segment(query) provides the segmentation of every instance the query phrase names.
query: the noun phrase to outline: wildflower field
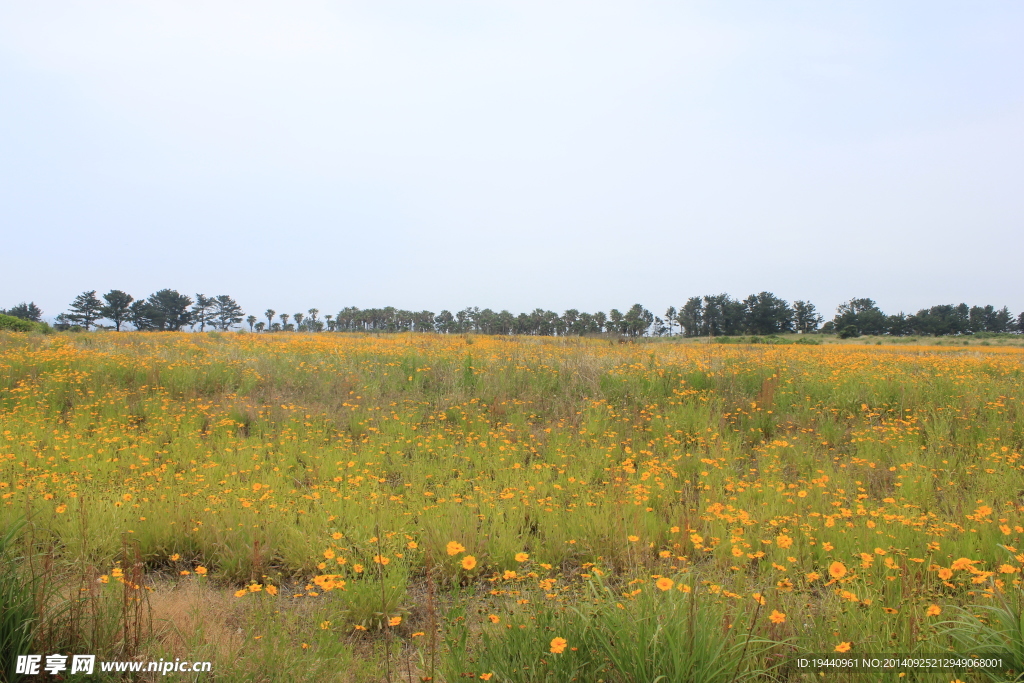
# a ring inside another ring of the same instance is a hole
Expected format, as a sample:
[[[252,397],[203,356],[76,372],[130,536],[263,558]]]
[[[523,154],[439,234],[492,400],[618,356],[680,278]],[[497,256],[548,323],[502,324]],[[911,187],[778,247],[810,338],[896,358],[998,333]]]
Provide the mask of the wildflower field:
[[[795,653],[934,653],[1017,647],[1016,672],[1024,671],[1024,636],[999,626],[1020,614],[1020,569],[1024,561],[1024,348],[887,345],[752,345],[697,342],[618,343],[604,339],[414,335],[179,333],[16,335],[0,335],[0,529],[18,529],[7,573],[51,586],[45,600],[36,599],[35,647],[214,661],[212,678],[227,680],[652,681],[821,680],[792,668]],[[899,680],[984,680],[987,673],[909,673]]]

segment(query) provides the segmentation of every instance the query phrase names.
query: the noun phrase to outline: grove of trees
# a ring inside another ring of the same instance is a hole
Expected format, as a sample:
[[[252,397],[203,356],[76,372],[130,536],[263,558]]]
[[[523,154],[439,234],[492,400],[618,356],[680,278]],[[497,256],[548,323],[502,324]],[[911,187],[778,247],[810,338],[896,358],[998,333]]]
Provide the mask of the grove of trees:
[[[637,303],[623,312],[617,309],[592,313],[571,309],[560,313],[539,308],[518,314],[470,307],[454,312],[409,311],[392,307],[363,309],[348,306],[333,314],[323,314],[316,308],[294,313],[281,313],[269,308],[261,316],[247,315],[231,296],[197,294],[194,298],[171,289],[162,289],[141,300],[117,289],[98,297],[96,290],[86,291],[74,298],[67,311],[54,318],[55,328],[89,330],[100,327],[121,331],[129,325],[136,330],[233,330],[244,323],[251,332],[430,332],[448,334],[472,334],[581,336],[608,333],[630,337],[680,335],[685,337],[751,335],[772,335],[789,332],[810,333],[835,333],[842,337],[866,335],[958,335],[984,333],[1024,333],[1024,312],[1014,316],[1006,306],[937,305],[911,314],[885,314],[871,298],[853,298],[839,306],[834,317],[827,322],[810,301],[798,300],[790,303],[767,291],[738,300],[727,294],[695,296],[659,316]],[[40,323],[42,312],[34,302],[18,304],[0,314]]]

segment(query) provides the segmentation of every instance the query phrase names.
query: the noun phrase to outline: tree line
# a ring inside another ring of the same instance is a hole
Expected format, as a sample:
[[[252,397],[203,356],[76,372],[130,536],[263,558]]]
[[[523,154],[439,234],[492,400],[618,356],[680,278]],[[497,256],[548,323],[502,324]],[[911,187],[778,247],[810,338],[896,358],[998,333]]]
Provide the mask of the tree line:
[[[538,308],[527,314],[470,307],[454,312],[409,311],[392,307],[363,309],[348,306],[335,313],[321,316],[318,308],[292,314],[267,309],[262,316],[248,315],[230,295],[207,296],[199,293],[194,298],[171,289],[163,289],[141,300],[115,289],[99,297],[95,289],[81,293],[70,303],[69,310],[56,316],[53,326],[60,330],[104,328],[119,331],[130,326],[135,330],[232,330],[245,324],[251,332],[416,332],[570,336],[616,334],[630,337],[680,335],[685,337],[781,334],[789,332],[810,333],[835,333],[842,337],[866,335],[924,335],[935,336],[986,333],[1024,333],[1024,312],[1014,316],[1006,306],[937,305],[913,314],[885,314],[871,298],[854,298],[840,305],[833,319],[826,321],[811,302],[800,300],[790,303],[769,292],[754,293],[742,300],[723,294],[690,297],[678,309],[671,305],[663,315],[656,315],[639,303],[626,310],[590,313],[572,309],[559,313]],[[43,313],[35,303],[23,303],[0,313],[38,323]]]

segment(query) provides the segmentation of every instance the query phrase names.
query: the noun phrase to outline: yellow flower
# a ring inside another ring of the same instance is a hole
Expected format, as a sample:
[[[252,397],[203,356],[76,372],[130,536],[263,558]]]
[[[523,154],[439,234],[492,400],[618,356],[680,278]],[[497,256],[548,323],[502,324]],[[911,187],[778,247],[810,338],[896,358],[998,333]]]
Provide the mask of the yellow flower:
[[[635,535],[628,535],[627,540],[631,542],[635,542],[639,541],[639,537]]]
[[[493,675],[493,673],[482,673],[484,674],[480,674],[479,678],[483,680],[487,681],[491,679]]]
[[[267,585],[266,588],[266,592],[271,595],[273,596],[278,594],[278,590],[276,586],[271,585]]]
[[[775,624],[780,624],[786,622],[786,617],[785,613],[780,612],[774,609],[769,616],[770,621]]]
[[[323,556],[327,559],[333,559],[335,556],[334,550],[328,549],[323,552]]]
[[[418,546],[417,542],[413,541],[409,541],[407,544],[407,548],[410,549],[416,549],[419,547]]]
[[[761,593],[753,593],[751,597],[760,605],[765,605],[766,601]]]
[[[197,566],[194,570],[196,574],[201,575],[207,575],[208,571],[208,569],[204,566]]]
[[[237,597],[241,597],[247,594],[248,590],[244,588],[235,592],[234,595],[237,599]]]
[[[834,650],[841,653],[848,652],[851,648],[851,643],[847,641],[844,641],[835,646]]]
[[[319,626],[321,630],[328,630],[331,625],[332,622],[326,620],[321,622]]]
[[[459,543],[455,541],[450,541],[446,547],[447,554],[450,556],[456,555],[465,551],[465,547]]]
[[[817,580],[821,578],[820,574],[816,572],[810,572],[805,575],[805,577],[808,582],[812,582]]]
[[[513,570],[505,570],[503,574],[503,580],[511,580],[517,578],[517,572]]]
[[[1002,564],[999,568],[999,572],[1005,574],[1011,574],[1017,572],[1018,568],[1008,564]]]
[[[496,615],[492,614],[488,616],[488,618],[492,624],[496,624],[500,622],[500,618]]]
[[[776,544],[781,548],[785,549],[791,547],[793,544],[793,540],[791,537],[784,535],[779,535],[776,539]]]
[[[938,570],[938,575],[940,579],[947,580],[951,578],[953,574],[952,569],[943,567]]]
[[[391,627],[398,626],[401,622],[403,617],[399,616],[394,616],[389,619],[389,626],[393,626]]]
[[[382,565],[386,565],[390,563],[390,559],[385,556],[376,555],[373,559],[374,562]]]
[[[566,639],[560,637],[556,637],[551,640],[550,645],[550,652],[553,653],[558,654],[563,653],[567,646],[567,642]]]
[[[180,554],[176,553],[173,553],[169,558],[169,560],[173,562],[177,562],[180,558]]]
[[[55,509],[56,513],[61,514],[65,513],[68,507],[64,504],[59,504]]]
[[[672,589],[674,585],[674,581],[671,579],[666,577],[662,577],[657,580],[655,584],[657,588],[663,591],[667,591]]]
[[[937,605],[933,604],[928,607],[926,611],[926,616],[936,616],[942,613],[942,609]]]
[[[520,563],[525,562],[529,559],[529,553],[522,552],[515,554],[515,560]]]
[[[361,573],[365,570],[364,569],[363,565],[359,564],[354,564],[353,566],[353,570],[357,573]]]
[[[461,565],[463,569],[468,571],[474,569],[477,563],[476,558],[471,555],[467,555],[461,560]]]
[[[830,565],[829,570],[829,574],[835,579],[839,579],[846,575],[847,569],[843,563],[838,561],[835,561]]]

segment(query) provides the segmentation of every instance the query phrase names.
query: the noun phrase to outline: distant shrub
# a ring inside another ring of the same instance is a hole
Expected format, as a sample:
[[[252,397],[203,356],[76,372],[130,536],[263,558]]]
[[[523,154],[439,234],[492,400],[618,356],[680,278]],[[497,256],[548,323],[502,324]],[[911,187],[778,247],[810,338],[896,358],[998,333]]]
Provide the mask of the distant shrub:
[[[21,332],[27,332],[35,330],[36,326],[33,322],[4,314],[0,314],[0,330],[16,331]]]
[[[846,325],[839,333],[839,338],[842,339],[855,338],[860,336],[860,333],[857,327],[853,325]]]
[[[46,322],[35,322],[4,314],[0,314],[0,330],[20,332],[34,332],[50,333],[54,331]]]

